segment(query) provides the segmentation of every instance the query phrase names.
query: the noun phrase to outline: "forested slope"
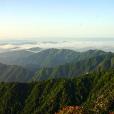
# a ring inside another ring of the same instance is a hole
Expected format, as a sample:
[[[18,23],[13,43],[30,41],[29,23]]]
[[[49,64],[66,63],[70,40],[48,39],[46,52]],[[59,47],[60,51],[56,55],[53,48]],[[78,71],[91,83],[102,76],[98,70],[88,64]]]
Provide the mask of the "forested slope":
[[[85,107],[83,108],[87,110],[87,112],[91,112],[97,114],[97,113],[102,114],[106,114],[110,111],[113,111],[114,107],[113,108],[114,96],[114,87],[113,89],[114,83],[114,70],[112,69],[113,70],[95,72],[81,76],[81,77],[70,79],[65,79],[41,81],[37,82],[26,83],[1,83],[0,86],[0,113],[3,114],[31,114],[42,114],[40,113],[47,114],[53,114],[59,110],[60,109],[66,106],[76,106]]]

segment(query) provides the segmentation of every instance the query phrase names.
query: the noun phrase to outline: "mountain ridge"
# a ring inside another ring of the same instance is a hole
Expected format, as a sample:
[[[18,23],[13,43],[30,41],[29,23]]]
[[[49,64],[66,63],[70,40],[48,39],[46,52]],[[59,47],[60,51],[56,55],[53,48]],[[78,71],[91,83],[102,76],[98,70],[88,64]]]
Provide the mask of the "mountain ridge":
[[[25,50],[9,52],[0,54],[0,62],[5,64],[12,65],[17,65],[30,69],[28,70],[32,70],[34,71],[38,69],[38,68],[45,67],[53,67],[61,65],[68,63],[70,63],[74,61],[79,61],[85,59],[89,57],[90,58],[97,55],[103,54],[107,53],[99,50],[94,50],[83,52],[77,52],[72,50],[64,49],[45,49],[47,50],[43,50],[38,53],[28,52],[30,51]]]
[[[112,53],[107,53],[102,51],[96,50],[90,50],[87,52],[82,53],[81,52],[81,57],[79,52],[77,58],[81,58],[78,60],[79,59],[74,59],[73,62],[67,63],[66,63],[63,65],[58,65],[51,68],[46,66],[44,67],[46,68],[37,68],[37,65],[35,66],[31,63],[30,66],[28,64],[27,68],[22,66],[12,65],[6,65],[1,64],[1,69],[3,68],[5,69],[1,70],[1,74],[0,81],[2,81],[9,80],[14,82],[14,81],[18,82],[21,78],[21,81],[27,82],[32,80],[33,81],[38,80],[42,80],[62,78],[71,78],[76,77],[80,75],[84,74],[97,70],[101,69],[103,70],[111,68],[114,68],[114,54]],[[57,49],[58,53],[64,52],[64,50],[58,50]],[[36,67],[37,70],[33,70],[29,69],[34,67],[34,68]],[[50,49],[54,51],[54,53],[57,51],[52,49]],[[65,57],[66,57],[65,55],[62,59]],[[56,62],[52,62],[53,64]],[[64,61],[67,61],[67,57],[66,60]],[[49,52],[51,51],[49,50],[48,50]],[[68,52],[70,51],[68,50],[67,50]],[[57,57],[58,56],[54,57],[57,58]],[[44,50],[43,53],[45,52]],[[71,53],[70,56],[72,55]],[[49,59],[52,60],[53,60],[53,59]],[[53,55],[53,51],[52,54]],[[67,55],[69,55],[68,53]],[[51,57],[53,58],[53,56]],[[46,63],[45,61],[44,63]],[[46,51],[47,53],[47,50]],[[83,56],[84,55],[86,56]],[[55,61],[55,58],[54,60]]]

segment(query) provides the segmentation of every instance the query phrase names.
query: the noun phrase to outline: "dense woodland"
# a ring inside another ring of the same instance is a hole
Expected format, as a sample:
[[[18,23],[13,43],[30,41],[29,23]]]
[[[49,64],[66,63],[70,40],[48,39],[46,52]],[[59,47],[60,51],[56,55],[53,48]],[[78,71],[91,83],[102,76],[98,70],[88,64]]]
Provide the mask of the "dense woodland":
[[[25,83],[7,83],[1,82],[0,87],[0,113],[3,114],[42,114],[40,113],[47,114],[53,114],[59,110],[60,109],[66,106],[79,106],[84,107],[89,113],[89,111],[96,114],[102,114],[107,113],[114,110],[114,104],[113,106],[114,100],[114,70],[110,69],[109,71],[104,71],[94,72],[89,74],[83,75],[80,77],[69,79],[55,79],[44,81]]]
[[[36,54],[33,56],[39,57],[40,60],[36,66],[31,71],[30,68],[25,66],[29,63],[26,62],[22,64],[21,63],[25,58],[31,58],[33,54],[29,54],[25,57],[23,52],[23,58],[17,55],[20,63],[17,63],[8,65],[8,63],[4,63],[0,64],[0,114],[56,114],[108,114],[114,111],[114,54],[110,52],[105,52],[98,50],[91,50],[82,53],[68,50],[63,50],[49,49]],[[42,56],[47,57],[43,62],[43,64],[39,66]],[[48,57],[44,53],[48,51],[49,56]],[[34,62],[39,60],[34,57],[33,58]],[[65,61],[61,64],[62,59]],[[5,54],[0,56],[5,56],[6,52]],[[34,66],[32,63],[31,67]],[[33,60],[29,61],[30,62]],[[37,70],[36,68],[37,65]]]

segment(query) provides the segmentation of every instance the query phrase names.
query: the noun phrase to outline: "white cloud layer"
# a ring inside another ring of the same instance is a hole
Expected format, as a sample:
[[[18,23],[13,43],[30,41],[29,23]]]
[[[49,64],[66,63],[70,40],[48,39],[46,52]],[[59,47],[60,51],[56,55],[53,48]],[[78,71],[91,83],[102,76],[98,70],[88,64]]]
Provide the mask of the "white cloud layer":
[[[45,49],[52,48],[57,48],[62,49],[60,48],[67,49],[71,49],[79,51],[82,51],[90,49],[99,49],[107,51],[114,51],[114,41],[65,41],[61,42],[44,42],[28,43],[23,44],[25,43],[23,43],[18,45],[16,44],[10,44],[12,43],[8,44],[1,44],[0,47],[0,52],[8,50],[17,50],[28,49],[37,47]]]

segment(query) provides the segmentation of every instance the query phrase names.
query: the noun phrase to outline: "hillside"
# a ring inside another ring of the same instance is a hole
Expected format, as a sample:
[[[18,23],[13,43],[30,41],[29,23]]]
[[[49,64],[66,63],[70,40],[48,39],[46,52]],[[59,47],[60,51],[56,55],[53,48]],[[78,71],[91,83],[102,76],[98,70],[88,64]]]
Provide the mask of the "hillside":
[[[32,70],[36,67],[37,68],[38,66],[31,63],[30,66],[24,67],[20,65],[21,66],[13,65],[5,65],[1,64],[0,73],[0,81],[6,81],[15,82],[13,81],[20,82],[24,82],[40,80],[56,79],[63,78],[73,78],[83,74],[88,74],[89,72],[96,71],[100,69],[103,70],[107,69],[114,68],[114,54],[112,53],[107,53],[100,51],[92,50],[87,51],[89,52],[80,53],[84,55],[81,56],[80,54],[80,60],[77,59],[76,61],[69,63],[67,63],[63,65],[58,66],[58,65],[54,67],[54,66],[50,68],[51,67],[44,68],[40,68],[36,70]],[[52,63],[52,61],[47,65],[56,64],[55,61],[56,63],[55,59],[54,60]],[[42,62],[44,58],[42,57],[41,56],[42,60],[38,60]],[[45,64],[47,60],[45,58],[44,62]],[[57,56],[57,55],[54,57],[52,57],[53,58],[56,58]],[[62,51],[63,54],[64,50],[60,50]],[[23,54],[22,58],[24,56],[24,52]],[[48,55],[50,55],[49,59],[51,56],[51,54]],[[68,60],[66,58],[66,60],[64,62]],[[58,52],[60,52],[60,51],[59,49]],[[44,53],[44,50],[43,52],[40,53]],[[49,60],[53,60],[54,59],[51,59]],[[26,55],[27,57],[29,56],[27,55]],[[57,62],[57,63],[61,64],[58,62]],[[70,58],[71,54],[69,57]],[[63,58],[66,56],[62,57]],[[18,59],[17,62],[19,61]],[[45,51],[47,51],[46,49]],[[54,55],[53,53],[52,55]],[[25,62],[26,64],[26,61]],[[24,62],[23,63],[24,65]]]
[[[33,73],[29,71],[24,68],[18,66],[10,65],[5,65],[0,63],[0,82],[25,82],[30,80],[33,74]]]
[[[83,78],[70,80],[63,80],[65,79],[59,80],[51,80],[40,82],[30,83],[26,84],[20,83],[1,83],[0,86],[0,114],[42,114],[40,113],[47,114],[53,114],[59,110],[62,107],[66,105],[81,105],[87,98],[89,92],[91,88],[89,85],[91,85],[91,79],[90,79],[87,77]],[[88,87],[88,91],[87,89]]]
[[[74,60],[72,54],[70,54],[69,58],[66,58],[66,62],[70,57],[74,61],[69,63],[64,63],[64,65],[56,65],[50,68],[39,68],[36,73],[28,70],[20,66],[0,64],[0,82],[1,80],[0,87],[0,114],[56,114],[70,114],[69,112],[76,114],[107,114],[110,112],[114,112],[114,69],[114,54],[109,52],[109,53],[104,52],[97,50],[91,50],[81,53],[77,53]],[[46,58],[43,64],[48,63],[48,65],[52,65],[53,58],[55,63],[57,58],[59,63],[62,59],[57,56],[61,55],[63,58],[67,57],[60,54],[60,53],[64,54],[64,50],[57,50],[52,49],[51,51],[47,50],[38,53],[50,52],[49,59]],[[43,54],[39,57],[39,61],[43,61]],[[27,59],[28,58],[34,55],[26,55]],[[33,64],[30,64],[32,68]],[[37,58],[33,60],[36,60]],[[58,51],[58,55],[57,52]]]
[[[18,50],[16,51],[12,51],[1,53],[0,54],[0,62],[4,64],[11,65],[20,65],[22,60],[27,57],[33,54],[34,53],[26,50]]]
[[[112,113],[114,110],[114,70],[109,70],[109,71],[104,73],[102,72],[99,73],[99,75],[96,75],[93,83],[94,87],[90,93],[86,102],[85,105],[95,112],[102,113],[100,112],[104,113],[104,112],[108,113],[109,109]]]
[[[114,99],[114,88],[113,90],[114,83],[113,85],[114,79],[114,70],[111,70],[107,71],[103,71],[95,72],[88,74],[82,76],[78,78],[68,79],[50,80],[37,82],[31,83],[1,83],[0,86],[0,103],[1,101],[0,108],[0,113],[3,114],[42,114],[40,113],[47,114],[54,114],[64,107],[73,107],[71,106],[78,107],[76,106],[83,107],[84,111],[90,112],[87,114],[107,114],[111,111],[114,111],[114,107],[113,103]],[[84,113],[80,113],[78,114],[82,114]],[[62,113],[57,113],[60,114]],[[68,113],[63,113],[66,114]]]
[[[53,67],[66,64],[67,63],[76,62],[87,59],[101,55],[107,54],[108,53],[98,50],[91,50],[84,52],[78,52],[66,49],[50,49],[42,50],[38,48],[40,51],[38,53],[34,53],[35,49],[37,49],[37,48],[32,48],[34,49],[24,50],[16,51],[1,53],[0,56],[0,62],[5,64],[12,65],[19,65],[28,69],[32,71],[36,71],[38,68],[47,67]]]
[[[38,70],[33,78],[33,80],[43,80],[50,79],[65,78],[72,78],[78,76],[82,74],[86,74],[93,71],[99,70],[99,69],[103,70],[107,69],[105,70],[112,68],[114,68],[114,54],[112,53],[106,53],[106,54],[95,56],[95,57],[83,60],[81,60],[75,63],[76,62],[72,63],[63,65],[52,68],[43,68]]]

